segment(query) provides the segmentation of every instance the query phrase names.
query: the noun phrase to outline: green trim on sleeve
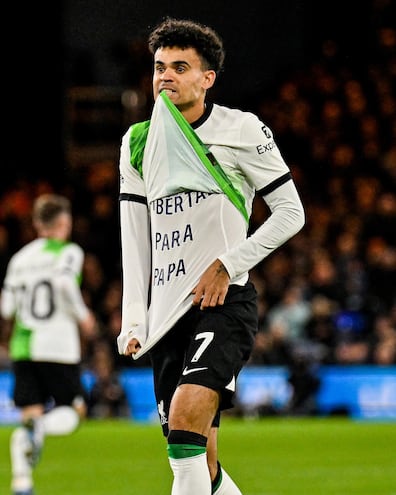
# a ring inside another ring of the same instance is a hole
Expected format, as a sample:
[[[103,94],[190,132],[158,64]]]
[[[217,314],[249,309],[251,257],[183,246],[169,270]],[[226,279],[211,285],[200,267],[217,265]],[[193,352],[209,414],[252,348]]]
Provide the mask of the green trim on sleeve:
[[[243,195],[235,188],[230,180],[215,157],[200,139],[186,119],[169,98],[164,90],[160,94],[170,112],[175,119],[177,123],[206,168],[223,191],[244,217],[247,223],[249,223],[249,216],[247,212]]]
[[[146,120],[148,121],[139,122],[132,125],[130,129],[129,143],[130,147],[130,162],[132,167],[137,170],[140,176],[143,177],[143,156],[150,124],[150,120]]]

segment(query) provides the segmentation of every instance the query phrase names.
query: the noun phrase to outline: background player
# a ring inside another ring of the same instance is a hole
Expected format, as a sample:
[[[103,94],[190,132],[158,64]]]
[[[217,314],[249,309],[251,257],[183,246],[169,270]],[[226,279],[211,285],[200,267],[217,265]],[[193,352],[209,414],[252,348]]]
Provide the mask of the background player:
[[[38,237],[14,254],[8,265],[1,296],[1,315],[14,323],[9,344],[9,351],[15,377],[14,399],[15,405],[21,408],[22,426],[17,427],[11,435],[10,448],[12,475],[11,487],[13,495],[31,495],[33,491],[32,471],[39,458],[45,435],[62,435],[71,433],[77,428],[80,418],[85,416],[86,410],[80,378],[79,364],[81,357],[79,327],[86,338],[92,338],[96,333],[96,319],[84,302],[79,286],[84,255],[81,247],[69,240],[72,228],[71,204],[67,198],[56,194],[45,194],[36,199],[33,206],[33,221]]]

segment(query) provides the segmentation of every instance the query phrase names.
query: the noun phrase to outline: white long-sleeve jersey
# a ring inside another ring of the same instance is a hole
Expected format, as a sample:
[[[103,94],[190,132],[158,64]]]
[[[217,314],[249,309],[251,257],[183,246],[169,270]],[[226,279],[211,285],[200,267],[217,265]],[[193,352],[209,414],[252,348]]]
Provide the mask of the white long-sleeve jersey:
[[[75,243],[39,238],[29,243],[12,256],[8,265],[1,295],[1,315],[7,319],[14,319],[14,327],[10,343],[10,355],[13,360],[28,360],[75,364],[79,362],[81,358],[78,322],[86,318],[88,314],[88,309],[82,297],[79,285],[83,260],[83,250]]]
[[[191,306],[193,297],[191,292],[208,266],[219,257],[229,273],[232,284],[246,284],[249,270],[301,229],[304,223],[304,211],[289,170],[276,145],[271,132],[254,114],[217,105],[209,105],[203,117],[193,125],[195,132],[216,158],[236,189],[244,196],[247,212],[251,214],[253,200],[256,192],[262,195],[271,212],[269,218],[248,238],[248,223],[202,165],[170,114],[161,98],[157,98],[151,120],[131,127],[123,137],[120,155],[120,206],[123,279],[122,326],[118,341],[119,352],[123,354],[130,339],[135,336],[142,346],[135,359],[145,353],[166,333]]]

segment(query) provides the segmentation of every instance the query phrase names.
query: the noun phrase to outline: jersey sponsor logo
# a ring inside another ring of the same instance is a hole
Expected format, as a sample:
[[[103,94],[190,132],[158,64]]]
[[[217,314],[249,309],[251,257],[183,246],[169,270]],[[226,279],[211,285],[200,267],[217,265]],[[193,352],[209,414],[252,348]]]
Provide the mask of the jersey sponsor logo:
[[[257,151],[259,155],[263,154],[272,150],[276,148],[276,144],[274,140],[273,141],[273,136],[271,130],[265,125],[263,125],[261,129],[268,140],[272,140],[268,143],[266,144],[259,144],[256,148]]]
[[[205,370],[209,368],[207,367],[191,368],[185,367],[185,368],[182,373],[183,376],[185,376],[192,373]]]
[[[255,147],[259,155],[263,154],[272,150],[276,148],[276,145],[274,141],[272,141],[264,145],[261,144]]]

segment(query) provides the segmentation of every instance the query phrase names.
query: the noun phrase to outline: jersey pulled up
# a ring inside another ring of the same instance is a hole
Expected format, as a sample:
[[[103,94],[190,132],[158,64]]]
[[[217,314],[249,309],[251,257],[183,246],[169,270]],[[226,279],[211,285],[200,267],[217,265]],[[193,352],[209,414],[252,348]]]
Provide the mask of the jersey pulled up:
[[[248,278],[248,270],[294,233],[301,228],[301,221],[296,228],[285,227],[281,240],[268,238],[265,243],[260,237],[247,237],[248,226],[245,219],[194,155],[167,111],[161,98],[157,98],[150,122],[138,124],[138,132],[133,125],[123,137],[120,160],[120,192],[121,234],[123,269],[123,298],[122,327],[118,342],[120,354],[124,352],[127,340],[135,335],[143,346],[135,358],[147,351],[166,333],[192,305],[192,292],[206,268],[219,257],[230,275],[231,284],[245,284]],[[288,169],[273,139],[271,131],[254,114],[218,105],[209,105],[203,117],[193,125],[196,133],[214,155],[234,186],[245,197],[245,206],[250,216],[255,192],[267,189],[269,195],[289,182],[288,195],[299,213],[302,209]],[[269,205],[272,210],[278,207],[274,199]]]
[[[13,255],[8,265],[1,298],[1,312],[4,318],[14,318],[14,327],[10,342],[10,355],[13,360],[26,360],[72,364],[79,363],[81,356],[78,322],[87,316],[88,310],[82,298],[79,285],[83,260],[83,251],[77,244],[42,238],[37,238]]]

